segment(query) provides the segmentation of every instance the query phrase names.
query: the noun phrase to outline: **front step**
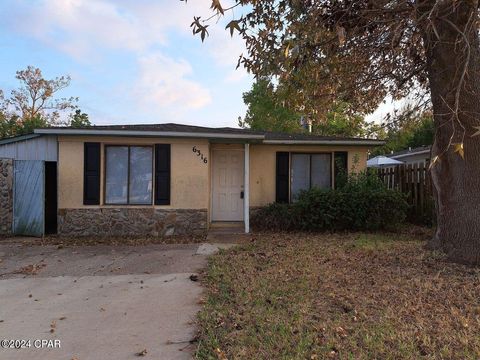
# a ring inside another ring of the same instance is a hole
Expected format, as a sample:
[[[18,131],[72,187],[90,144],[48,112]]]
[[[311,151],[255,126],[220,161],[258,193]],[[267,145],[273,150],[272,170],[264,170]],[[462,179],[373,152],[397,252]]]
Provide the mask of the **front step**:
[[[250,238],[249,237],[248,234],[245,234],[244,222],[211,222],[207,237],[207,242],[212,243],[235,243],[242,242]]]
[[[209,233],[214,233],[235,234],[244,233],[245,229],[244,224],[243,222],[213,222],[210,224]]]

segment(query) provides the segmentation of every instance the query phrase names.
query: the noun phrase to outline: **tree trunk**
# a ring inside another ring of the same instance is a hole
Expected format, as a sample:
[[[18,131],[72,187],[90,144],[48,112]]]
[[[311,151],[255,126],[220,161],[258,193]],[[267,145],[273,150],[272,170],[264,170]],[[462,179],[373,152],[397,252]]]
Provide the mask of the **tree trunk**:
[[[480,126],[480,49],[478,31],[476,25],[478,18],[478,0],[417,0],[419,25],[423,34],[436,131],[431,160],[434,164],[431,169],[432,181],[436,200],[437,228],[435,236],[429,243],[429,248],[443,250],[451,261],[469,264],[480,264],[480,136],[472,136],[477,130],[473,126]],[[462,149],[459,144],[463,144],[464,160],[461,155]]]

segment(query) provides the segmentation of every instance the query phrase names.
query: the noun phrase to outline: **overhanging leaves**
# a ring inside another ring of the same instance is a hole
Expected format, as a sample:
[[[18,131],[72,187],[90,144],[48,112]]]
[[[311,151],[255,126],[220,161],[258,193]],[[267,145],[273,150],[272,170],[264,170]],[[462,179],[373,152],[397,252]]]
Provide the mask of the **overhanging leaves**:
[[[235,30],[236,30],[240,33],[241,32],[240,23],[241,20],[233,20],[229,22],[225,28],[225,29],[229,29],[231,37],[232,36],[233,36]]]

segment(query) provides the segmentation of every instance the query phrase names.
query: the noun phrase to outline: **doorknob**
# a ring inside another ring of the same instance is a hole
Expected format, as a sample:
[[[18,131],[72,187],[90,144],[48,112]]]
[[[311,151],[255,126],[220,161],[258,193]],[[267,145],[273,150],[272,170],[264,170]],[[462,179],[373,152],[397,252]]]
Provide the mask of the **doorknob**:
[[[241,191],[240,195],[241,199],[244,199],[244,191]]]

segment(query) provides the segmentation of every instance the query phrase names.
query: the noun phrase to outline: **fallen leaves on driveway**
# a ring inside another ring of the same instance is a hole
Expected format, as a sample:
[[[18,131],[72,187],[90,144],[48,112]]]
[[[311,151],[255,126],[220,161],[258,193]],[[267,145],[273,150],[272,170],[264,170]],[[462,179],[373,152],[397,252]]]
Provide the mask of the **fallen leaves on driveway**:
[[[25,246],[35,246],[56,245],[58,250],[61,250],[68,246],[102,245],[124,245],[133,246],[153,244],[181,244],[204,243],[206,238],[206,234],[202,234],[198,235],[178,235],[162,237],[144,236],[110,236],[102,237],[98,236],[76,237],[64,237],[57,235],[49,235],[42,238],[25,238],[20,242]]]
[[[56,321],[54,320],[53,319],[50,325],[50,333],[54,333],[56,328]]]
[[[1,273],[0,276],[10,275],[14,274],[35,275],[37,275],[40,270],[47,266],[42,259],[42,261],[36,264],[32,264],[24,266],[17,270],[11,271],[12,272]]]
[[[147,350],[145,349],[144,349],[141,351],[136,353],[135,355],[141,357],[146,355],[147,354]]]

